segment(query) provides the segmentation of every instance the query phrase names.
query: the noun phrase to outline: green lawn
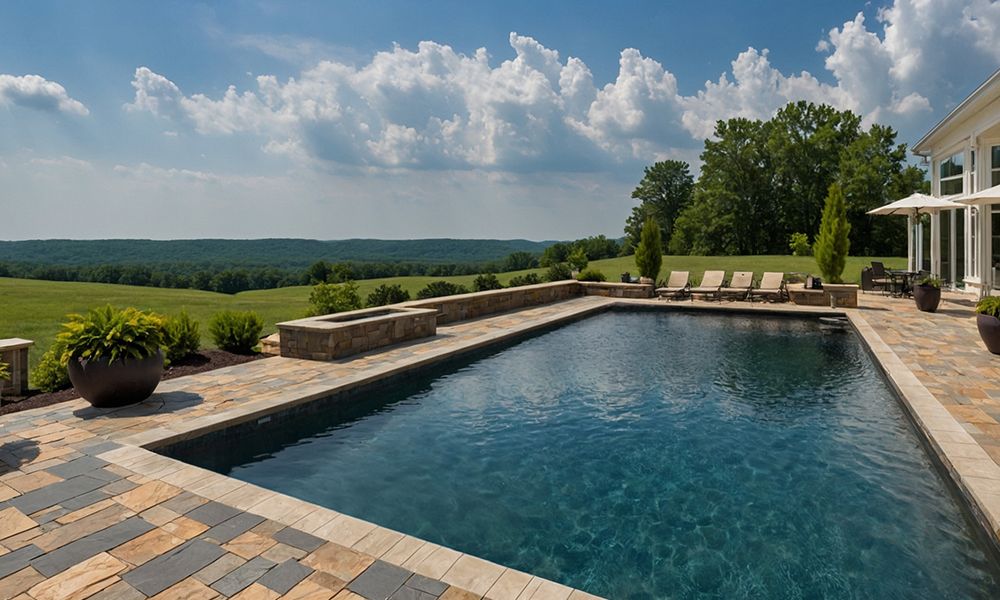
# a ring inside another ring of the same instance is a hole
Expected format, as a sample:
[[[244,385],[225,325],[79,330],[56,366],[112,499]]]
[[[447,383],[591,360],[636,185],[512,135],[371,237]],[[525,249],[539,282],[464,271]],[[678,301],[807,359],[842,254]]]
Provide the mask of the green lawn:
[[[36,340],[30,355],[33,363],[49,346],[67,313],[83,312],[90,308],[108,303],[120,306],[129,305],[166,314],[175,314],[185,309],[202,324],[203,344],[211,345],[207,332],[207,323],[212,314],[224,309],[255,310],[262,315],[267,326],[266,333],[275,331],[274,323],[304,316],[308,307],[309,286],[253,291],[230,295],[192,290],[180,290],[87,283],[55,282],[0,278],[0,338],[19,337]],[[665,256],[661,276],[665,278],[670,270],[688,270],[697,283],[703,271],[712,269],[737,270],[753,270],[758,276],[765,271],[817,273],[815,261],[810,257],[775,256],[713,257],[691,256]],[[362,299],[374,288],[383,283],[398,283],[413,296],[429,282],[442,278],[426,277],[400,277],[358,281]],[[616,281],[624,270],[637,275],[633,256],[592,262],[590,266],[603,272],[610,281]],[[858,282],[861,268],[871,263],[871,258],[853,257],[848,260],[844,275],[845,281]],[[905,258],[879,258],[891,268],[905,267]],[[475,276],[443,278],[470,287]],[[529,272],[498,274],[504,284],[515,275]],[[537,274],[544,274],[545,269],[536,269]]]

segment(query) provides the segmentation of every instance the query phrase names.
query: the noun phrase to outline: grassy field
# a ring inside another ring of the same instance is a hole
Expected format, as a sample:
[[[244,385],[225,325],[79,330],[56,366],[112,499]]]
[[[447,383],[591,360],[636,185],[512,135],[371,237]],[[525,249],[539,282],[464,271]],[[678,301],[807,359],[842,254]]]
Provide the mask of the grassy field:
[[[231,295],[193,290],[181,290],[101,284],[61,282],[0,278],[0,338],[18,337],[36,340],[30,355],[33,363],[50,345],[67,313],[79,312],[108,303],[118,306],[128,305],[165,314],[177,314],[183,309],[202,324],[203,345],[212,344],[207,332],[207,322],[214,313],[225,309],[254,310],[260,313],[267,324],[266,334],[275,331],[274,323],[304,316],[308,308],[309,286],[252,291]],[[815,261],[810,257],[774,256],[712,257],[690,256],[666,256],[660,276],[665,277],[670,270],[689,270],[696,284],[703,271],[711,269],[738,270],[753,270],[758,276],[765,271],[783,271],[787,273],[817,273]],[[401,277],[358,281],[362,299],[381,283],[398,283],[413,296],[428,283],[442,278],[424,277]],[[590,267],[600,270],[612,281],[616,281],[622,272],[637,274],[633,256],[592,262]],[[848,260],[844,276],[847,281],[858,282],[861,268],[870,264],[871,258],[853,257]],[[888,267],[901,268],[905,266],[905,258],[880,258]],[[474,275],[444,278],[471,288]],[[512,277],[529,271],[499,274],[498,278],[505,284]],[[536,269],[537,274],[544,274],[544,269]]]

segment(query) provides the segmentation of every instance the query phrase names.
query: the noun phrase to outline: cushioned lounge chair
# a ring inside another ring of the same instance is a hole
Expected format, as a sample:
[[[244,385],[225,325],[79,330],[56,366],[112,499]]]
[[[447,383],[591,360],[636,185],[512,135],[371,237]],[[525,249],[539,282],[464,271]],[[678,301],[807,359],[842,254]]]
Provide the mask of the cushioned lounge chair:
[[[783,302],[788,300],[788,295],[783,273],[779,272],[765,272],[758,287],[752,289],[749,296],[752,301],[755,298],[772,301]]]
[[[719,290],[719,294],[721,298],[727,298],[733,300],[745,300],[748,296],[753,284],[753,272],[734,272],[730,282]]]
[[[722,287],[725,275],[724,271],[706,271],[699,286],[691,288],[689,292],[693,301],[695,295],[699,295],[704,296],[709,299],[713,298],[718,300],[719,296],[719,291]]]
[[[684,297],[688,294],[690,287],[689,276],[689,272],[685,271],[672,271],[665,286],[656,289],[657,294],[662,298],[671,299],[679,299]]]

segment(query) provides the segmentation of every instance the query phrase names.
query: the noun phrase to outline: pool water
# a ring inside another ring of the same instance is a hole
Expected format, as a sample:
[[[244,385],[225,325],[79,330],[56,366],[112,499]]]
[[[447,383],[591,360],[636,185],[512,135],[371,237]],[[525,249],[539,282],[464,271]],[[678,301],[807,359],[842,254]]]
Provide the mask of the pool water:
[[[443,545],[610,598],[1000,598],[999,568],[929,459],[892,394],[854,333],[828,333],[812,322],[790,319],[654,312],[608,312],[553,330],[449,369],[413,379],[353,404],[350,412],[296,419],[265,433],[182,457],[191,462]]]

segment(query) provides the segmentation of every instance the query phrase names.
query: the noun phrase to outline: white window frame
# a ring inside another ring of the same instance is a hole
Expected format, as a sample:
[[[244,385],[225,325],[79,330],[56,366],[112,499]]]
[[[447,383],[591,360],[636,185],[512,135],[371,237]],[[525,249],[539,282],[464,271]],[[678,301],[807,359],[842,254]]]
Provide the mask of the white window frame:
[[[935,169],[936,178],[938,183],[938,195],[941,196],[947,195],[942,190],[944,182],[960,181],[962,185],[962,189],[959,193],[963,193],[966,188],[966,178],[967,170],[965,169],[966,159],[966,153],[964,149],[959,149],[955,152],[949,154],[936,162]],[[946,177],[941,177],[941,168],[943,164],[949,160],[953,159],[960,156],[962,162],[961,165],[961,171],[959,174]]]

